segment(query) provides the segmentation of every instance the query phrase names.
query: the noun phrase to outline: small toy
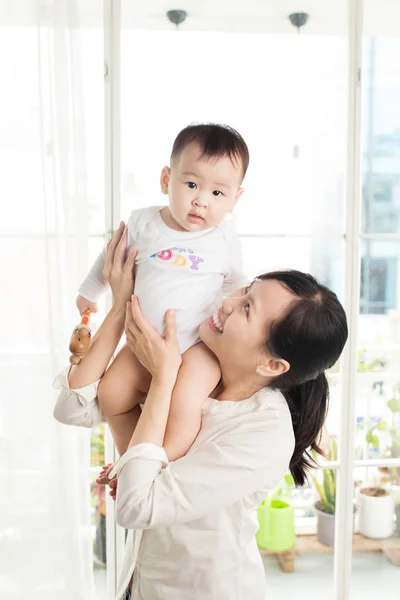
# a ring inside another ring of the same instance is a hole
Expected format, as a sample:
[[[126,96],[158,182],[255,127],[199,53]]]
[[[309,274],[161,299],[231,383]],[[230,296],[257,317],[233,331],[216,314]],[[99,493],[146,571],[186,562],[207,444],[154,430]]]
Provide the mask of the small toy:
[[[81,323],[74,328],[69,345],[69,349],[72,354],[69,358],[71,365],[78,365],[87,352],[91,341],[91,331],[89,324],[91,314],[91,310],[85,310],[81,316]]]

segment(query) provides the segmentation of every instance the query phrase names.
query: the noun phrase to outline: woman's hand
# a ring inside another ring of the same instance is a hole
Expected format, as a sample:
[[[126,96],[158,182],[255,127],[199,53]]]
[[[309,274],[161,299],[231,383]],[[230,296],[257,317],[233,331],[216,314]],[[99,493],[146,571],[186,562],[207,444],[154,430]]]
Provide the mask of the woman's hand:
[[[176,320],[174,311],[167,311],[165,318],[165,337],[161,337],[157,331],[150,325],[143,315],[137,296],[132,296],[132,302],[127,304],[125,325],[125,329],[127,344],[138,359],[149,372],[152,376],[153,381],[162,383],[164,385],[170,383],[174,386],[182,359],[176,334]]]
[[[109,479],[108,475],[111,471],[113,467],[113,463],[107,463],[109,464],[103,466],[100,472],[98,477],[96,479],[96,483],[103,485],[109,484],[111,480]]]
[[[134,277],[133,272],[137,251],[134,247],[125,259],[127,243],[127,230],[123,221],[110,241],[107,245],[107,251],[105,265],[103,270],[103,274],[105,278],[110,285],[113,296],[113,304],[121,308],[125,308],[126,303],[130,298],[134,289]]]
[[[108,464],[103,466],[98,477],[96,479],[96,483],[103,485],[110,485],[110,490],[109,494],[114,501],[116,500],[117,476],[110,480],[108,475],[114,465],[111,463]]]

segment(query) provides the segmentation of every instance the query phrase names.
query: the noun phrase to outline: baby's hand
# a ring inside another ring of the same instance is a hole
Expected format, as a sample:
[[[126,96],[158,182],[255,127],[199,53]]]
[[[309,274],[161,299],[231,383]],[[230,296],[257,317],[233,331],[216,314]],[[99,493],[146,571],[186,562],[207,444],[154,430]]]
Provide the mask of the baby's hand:
[[[80,315],[82,315],[85,310],[89,310],[93,313],[96,313],[98,310],[97,304],[89,301],[83,297],[79,295],[78,296],[76,300],[76,305],[79,311]]]

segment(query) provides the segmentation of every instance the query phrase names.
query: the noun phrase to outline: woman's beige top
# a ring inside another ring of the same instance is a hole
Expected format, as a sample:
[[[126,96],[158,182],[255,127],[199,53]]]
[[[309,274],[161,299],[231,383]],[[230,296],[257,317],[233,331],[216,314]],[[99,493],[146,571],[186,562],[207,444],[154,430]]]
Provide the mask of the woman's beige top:
[[[239,401],[220,401],[208,398],[203,406],[201,431],[187,454],[177,461],[169,462],[163,449],[152,444],[141,444],[131,448],[116,464],[114,470],[119,474],[116,504],[117,523],[129,530],[123,567],[120,576],[116,599],[120,600],[133,575],[133,599],[141,600],[265,600],[265,574],[255,539],[257,528],[257,506],[286,473],[294,448],[294,436],[290,412],[282,394],[265,388],[248,399]],[[61,389],[54,412],[60,422],[90,427],[104,420],[96,400],[98,382],[76,390],[69,389],[66,369],[56,377],[55,386]]]

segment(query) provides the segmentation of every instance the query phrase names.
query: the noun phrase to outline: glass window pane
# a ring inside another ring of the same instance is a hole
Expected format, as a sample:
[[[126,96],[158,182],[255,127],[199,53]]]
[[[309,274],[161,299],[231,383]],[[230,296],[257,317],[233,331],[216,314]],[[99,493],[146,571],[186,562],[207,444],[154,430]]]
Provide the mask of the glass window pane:
[[[96,600],[106,600],[106,569],[107,565],[106,542],[106,497],[107,489],[103,486],[97,484],[96,481],[97,474],[92,474],[91,479],[91,489],[90,493],[91,511],[91,524],[93,544],[93,561],[94,577],[96,592]],[[93,432],[92,434],[92,449],[93,447]]]
[[[400,101],[400,37],[364,37],[364,63],[363,106],[364,113],[363,130],[363,202],[362,227],[364,233],[400,233],[400,115],[398,109]],[[368,2],[367,11],[371,9],[373,3]]]
[[[396,458],[400,457],[400,375],[400,306],[398,272],[398,256],[400,256],[400,241],[378,240],[363,240],[362,249],[361,297],[358,336],[358,367],[356,401],[357,431],[356,452],[357,458],[372,458],[381,459],[391,457]]]
[[[267,271],[283,269],[298,269],[312,274],[323,284],[329,286],[340,298],[342,294],[343,276],[343,256],[344,246],[343,239],[332,237],[328,245],[325,238],[314,236],[316,237],[241,237],[245,273],[250,279]]]
[[[249,170],[244,182],[245,192],[237,205],[238,225],[240,233],[343,234],[344,171],[346,142],[346,44],[344,38],[320,35],[270,34],[229,33],[206,31],[141,31],[127,28],[122,29],[121,48],[121,122],[122,214],[126,218],[132,209],[141,206],[167,203],[159,190],[159,178],[162,167],[168,163],[173,141],[179,130],[194,121],[225,122],[235,127],[247,140],[251,157]],[[141,56],[141,61],[135,61],[133,77],[131,56]],[[160,69],[160,53],[167,67]],[[128,13],[131,2],[124,2],[125,9]]]
[[[378,314],[385,315],[397,308],[399,303],[400,280],[399,276],[400,258],[400,240],[385,240],[379,239],[366,239],[362,241],[361,252],[361,276],[360,309],[361,314]]]

